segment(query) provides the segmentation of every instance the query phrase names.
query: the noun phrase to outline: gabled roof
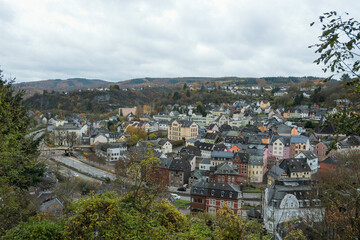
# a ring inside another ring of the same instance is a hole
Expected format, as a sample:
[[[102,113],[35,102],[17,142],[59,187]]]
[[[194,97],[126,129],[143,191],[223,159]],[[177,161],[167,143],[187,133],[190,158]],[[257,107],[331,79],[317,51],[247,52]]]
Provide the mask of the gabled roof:
[[[214,145],[213,150],[216,151],[223,151],[227,150],[227,148],[224,144],[220,143],[222,144],[218,144]]]
[[[311,160],[318,158],[316,154],[314,152],[310,151],[303,151],[298,155],[302,154],[304,155],[306,159]]]
[[[182,159],[173,159],[170,165],[169,170],[176,171],[190,172],[190,164],[188,160]]]
[[[270,169],[268,174],[275,179],[279,179],[285,171],[281,168],[280,167],[275,165],[276,166],[274,166]]]
[[[160,168],[169,169],[171,164],[173,160],[172,158],[160,158],[160,165],[158,167]]]
[[[292,172],[307,172],[311,171],[306,159],[304,158],[295,158],[290,159],[284,159],[280,164],[280,168],[284,169],[289,176]]]
[[[238,171],[232,166],[234,165],[230,165],[227,163],[223,163],[219,165],[218,164],[216,171],[213,173],[218,174],[234,175],[238,175]]]
[[[227,183],[210,183],[202,181],[200,181],[191,187],[190,194],[192,195],[209,196],[207,197],[221,198],[228,199],[237,200],[241,198],[240,194],[241,192],[235,185]]]
[[[226,158],[233,158],[234,154],[233,152],[221,151],[214,151],[211,153],[211,157],[213,158],[217,157]]]
[[[284,145],[285,146],[287,147],[290,146],[290,138],[292,137],[288,136],[285,136],[273,135],[270,142],[271,145],[277,140],[279,139]]]
[[[201,142],[197,144],[198,149],[207,151],[211,151],[213,149],[214,145],[215,144],[207,143],[203,143]]]
[[[295,143],[293,144],[302,143],[306,143],[308,141],[308,137],[301,135],[292,135],[290,139],[290,143]]]

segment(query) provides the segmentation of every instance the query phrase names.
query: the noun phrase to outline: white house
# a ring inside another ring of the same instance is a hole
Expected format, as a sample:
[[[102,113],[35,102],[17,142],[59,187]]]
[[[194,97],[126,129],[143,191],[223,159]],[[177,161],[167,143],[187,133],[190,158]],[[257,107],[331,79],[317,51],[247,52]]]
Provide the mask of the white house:
[[[107,143],[103,144],[99,144],[96,149],[96,155],[100,157],[105,157],[106,161],[118,161],[120,157],[121,157],[125,154],[127,150],[127,146],[126,143]]]
[[[265,228],[272,233],[276,231],[279,224],[285,222],[299,220],[310,223],[322,221],[325,215],[325,210],[321,206],[321,201],[316,197],[310,198],[314,195],[309,194],[311,190],[311,181],[307,180],[289,180],[283,179],[277,181],[269,187],[265,189],[262,207]]]
[[[318,160],[318,158],[316,154],[311,151],[304,151],[300,153],[294,158],[304,158],[306,159],[309,166],[311,170],[311,174],[313,174],[317,172],[320,167]]]

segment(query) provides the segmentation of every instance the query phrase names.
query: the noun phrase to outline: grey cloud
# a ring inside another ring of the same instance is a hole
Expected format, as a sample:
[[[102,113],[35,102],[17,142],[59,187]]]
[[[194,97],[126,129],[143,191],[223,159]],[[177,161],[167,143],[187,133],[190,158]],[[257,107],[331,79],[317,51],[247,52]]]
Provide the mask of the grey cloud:
[[[278,0],[274,1],[262,0],[257,1],[191,0],[177,1],[173,0],[165,1],[156,0],[146,1],[61,1],[46,1],[0,0],[0,16],[1,32],[0,45],[0,66],[6,73],[17,77],[17,81],[29,81],[52,78],[84,77],[118,81],[137,77],[216,76],[247,76],[252,77],[290,75],[295,76],[312,75],[325,76],[319,67],[311,62],[317,57],[308,46],[316,42],[321,26],[310,28],[309,23],[317,19],[324,11],[337,10],[341,12],[348,11],[356,18],[360,19],[359,14],[350,10],[360,8],[360,1],[344,1],[328,0],[312,1]]]

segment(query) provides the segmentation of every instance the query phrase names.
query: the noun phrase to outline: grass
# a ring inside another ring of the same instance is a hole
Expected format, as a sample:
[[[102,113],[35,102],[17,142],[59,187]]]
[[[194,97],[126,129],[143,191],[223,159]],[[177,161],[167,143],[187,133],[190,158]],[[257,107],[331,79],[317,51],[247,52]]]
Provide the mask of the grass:
[[[243,205],[242,208],[244,210],[250,210],[254,208],[258,210],[259,208],[260,210],[260,205],[256,206],[257,207],[247,205]]]
[[[243,193],[262,193],[264,190],[264,188],[256,188],[254,189],[245,189],[244,188]]]
[[[175,207],[180,208],[185,208],[189,207],[190,203],[190,201],[184,200],[182,200],[178,199],[177,201],[176,199],[174,203]]]

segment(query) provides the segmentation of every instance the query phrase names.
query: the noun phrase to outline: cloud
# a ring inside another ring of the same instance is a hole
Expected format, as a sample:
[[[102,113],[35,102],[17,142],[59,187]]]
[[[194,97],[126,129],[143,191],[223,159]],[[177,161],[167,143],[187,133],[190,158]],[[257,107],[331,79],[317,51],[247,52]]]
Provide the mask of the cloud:
[[[313,49],[307,47],[317,42],[317,37],[320,33],[320,26],[309,28],[309,23],[316,20],[323,12],[334,10],[341,12],[348,11],[353,17],[360,19],[359,14],[351,10],[360,8],[360,1],[330,1],[260,0],[256,1],[244,0],[188,0],[178,1],[174,0],[164,1],[157,0],[109,1],[31,0],[0,0],[0,23],[1,27],[0,50],[0,66],[6,75],[16,76],[18,82],[55,78],[83,77],[119,81],[137,77],[232,76],[260,77],[265,76],[302,76],[309,75],[326,76],[321,72],[321,68],[312,63],[316,56]]]

